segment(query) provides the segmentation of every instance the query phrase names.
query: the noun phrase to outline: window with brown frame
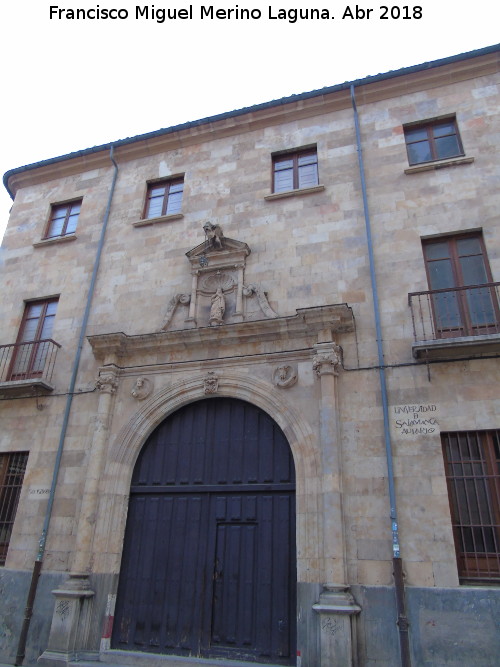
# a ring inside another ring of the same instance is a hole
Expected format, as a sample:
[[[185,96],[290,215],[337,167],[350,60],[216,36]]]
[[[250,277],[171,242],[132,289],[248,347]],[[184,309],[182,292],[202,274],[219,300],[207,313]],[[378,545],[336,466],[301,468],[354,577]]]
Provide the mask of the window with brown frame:
[[[415,165],[464,155],[456,120],[453,116],[449,118],[431,121],[404,127],[404,131],[409,164]]]
[[[177,214],[181,212],[184,182],[183,178],[177,178],[148,184],[148,188],[144,215],[144,219],[148,219]]]
[[[317,186],[319,182],[318,177],[318,169],[317,148],[311,148],[304,150],[290,152],[273,156],[273,192],[278,193]]]
[[[500,430],[484,431],[449,432],[441,434],[453,530],[460,580],[464,583],[471,582],[500,583]]]
[[[80,212],[82,200],[62,204],[52,205],[50,218],[44,239],[48,239],[73,234],[76,230],[78,219]]]
[[[431,304],[436,334],[440,338],[478,335],[498,332],[500,328],[500,314],[495,283],[493,282],[482,234],[478,233],[438,237],[423,241],[423,249],[430,292]]]
[[[18,337],[15,346],[9,374],[10,380],[19,380],[36,377],[42,375],[46,361],[51,349],[49,342],[51,340],[58,301],[58,297],[44,300],[29,302],[26,305]]]
[[[0,454],[0,565],[4,565],[9,545],[25,473],[28,457],[28,452],[10,453]]]

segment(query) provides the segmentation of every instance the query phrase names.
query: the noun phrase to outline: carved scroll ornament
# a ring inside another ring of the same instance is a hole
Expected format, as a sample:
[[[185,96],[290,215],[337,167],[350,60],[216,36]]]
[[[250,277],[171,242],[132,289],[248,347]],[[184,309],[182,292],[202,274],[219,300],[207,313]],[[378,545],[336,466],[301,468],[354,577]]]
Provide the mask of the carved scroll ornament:
[[[168,327],[174,315],[176,309],[179,303],[187,306],[190,302],[191,298],[189,294],[180,293],[174,295],[170,300],[167,308],[163,324],[160,330],[165,331]]]
[[[243,295],[246,297],[251,297],[256,294],[261,310],[267,318],[277,318],[278,316],[269,304],[266,293],[262,291],[254,284],[252,284],[243,287]]]

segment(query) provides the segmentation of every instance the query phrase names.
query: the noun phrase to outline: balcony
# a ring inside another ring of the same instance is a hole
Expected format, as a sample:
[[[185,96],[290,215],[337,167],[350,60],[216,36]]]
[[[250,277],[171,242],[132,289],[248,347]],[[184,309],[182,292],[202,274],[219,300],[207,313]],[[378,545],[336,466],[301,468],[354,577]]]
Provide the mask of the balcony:
[[[478,285],[441,289],[422,292],[409,293],[408,297],[412,318],[414,337],[412,350],[414,358],[433,359],[440,359],[475,356],[484,356],[500,353],[500,335],[499,282]]]
[[[58,350],[61,346],[50,338],[41,340],[12,344],[0,345],[0,396],[18,396],[51,392],[55,389],[51,383]]]

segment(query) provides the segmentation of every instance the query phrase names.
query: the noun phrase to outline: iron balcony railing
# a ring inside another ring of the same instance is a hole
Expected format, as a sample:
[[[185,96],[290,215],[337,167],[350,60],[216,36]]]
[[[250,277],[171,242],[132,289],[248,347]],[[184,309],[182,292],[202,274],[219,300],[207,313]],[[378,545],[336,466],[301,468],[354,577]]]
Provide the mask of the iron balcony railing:
[[[466,286],[410,293],[408,299],[411,312],[415,341],[426,341],[447,338],[453,338],[494,334],[500,334],[499,290],[500,282],[493,282],[479,285]]]
[[[40,340],[12,344],[0,345],[0,383],[19,381],[34,379],[50,382],[52,377],[58,350],[62,346],[49,338]]]

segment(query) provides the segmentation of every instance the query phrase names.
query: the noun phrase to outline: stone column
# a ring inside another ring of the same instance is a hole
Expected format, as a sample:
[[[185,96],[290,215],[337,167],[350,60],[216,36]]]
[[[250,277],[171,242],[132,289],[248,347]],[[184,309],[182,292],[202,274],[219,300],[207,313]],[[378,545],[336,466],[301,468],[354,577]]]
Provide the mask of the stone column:
[[[86,473],[85,483],[77,530],[75,555],[71,572],[78,574],[89,573],[93,570],[93,541],[99,496],[99,483],[104,465],[105,446],[107,441],[111,411],[112,398],[118,387],[117,372],[116,368],[107,368],[100,372],[96,385],[100,393],[94,428],[94,435],[91,447]]]
[[[325,584],[318,603],[312,608],[321,615],[320,628],[321,667],[351,667],[355,662],[354,656],[355,646],[353,639],[353,615],[360,611],[348,589],[345,544],[342,487],[342,468],[341,445],[337,400],[337,380],[342,362],[342,349],[330,339],[314,345],[313,369],[319,379],[321,387],[320,409],[320,436],[322,453],[323,475],[323,551]],[[322,339],[327,339],[329,335],[324,335]]]
[[[243,310],[243,296],[244,274],[244,264],[237,264],[236,267],[238,271],[237,287],[236,304],[235,312],[233,318],[235,322],[239,322],[243,321],[244,317]]]
[[[198,271],[194,270],[192,273],[192,278],[191,295],[189,307],[189,314],[186,322],[190,323],[192,327],[196,326],[196,317],[197,297]]]
[[[346,587],[346,574],[342,498],[342,479],[340,441],[337,408],[337,379],[341,361],[341,348],[332,341],[314,345],[313,369],[320,381],[321,389],[319,425],[323,468],[322,472],[323,478],[324,552],[323,550],[325,580],[341,587]]]
[[[78,657],[78,659],[96,657],[98,650],[91,650],[89,646],[89,634],[94,592],[90,587],[89,577],[93,566],[93,543],[99,495],[99,484],[104,463],[105,446],[107,441],[113,395],[116,391],[118,385],[116,368],[111,367],[102,370],[97,381],[97,387],[100,393],[94,427],[93,439],[90,451],[80,512],[72,571],[67,580],[59,589],[52,591],[56,599],[47,649],[39,659],[39,663],[47,667],[59,666],[68,663]]]

